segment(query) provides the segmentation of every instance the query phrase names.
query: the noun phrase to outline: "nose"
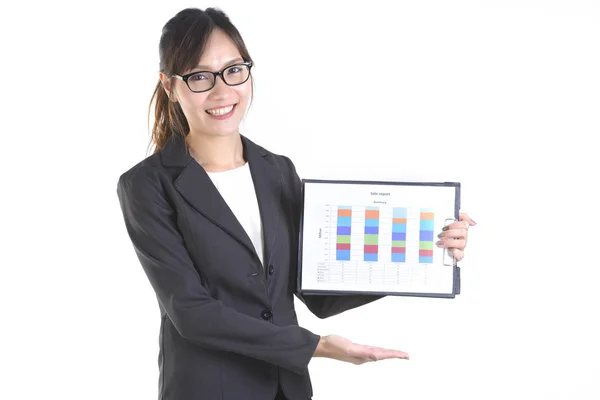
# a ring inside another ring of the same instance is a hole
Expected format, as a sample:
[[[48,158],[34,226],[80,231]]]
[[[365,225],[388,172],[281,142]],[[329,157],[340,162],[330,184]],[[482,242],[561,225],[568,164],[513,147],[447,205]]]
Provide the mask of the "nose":
[[[227,94],[230,90],[230,87],[224,82],[223,77],[220,75],[216,77],[216,81],[214,86],[210,92],[213,97],[222,97]]]

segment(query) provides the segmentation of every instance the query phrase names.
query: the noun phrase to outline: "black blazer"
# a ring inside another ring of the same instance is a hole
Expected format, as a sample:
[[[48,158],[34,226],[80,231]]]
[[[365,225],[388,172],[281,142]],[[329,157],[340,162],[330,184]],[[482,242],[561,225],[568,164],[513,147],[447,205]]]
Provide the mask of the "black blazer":
[[[293,302],[295,294],[318,318],[326,318],[373,301],[384,296],[302,296],[296,289],[300,208],[301,204],[301,182],[289,158],[271,153],[242,136],[244,155],[249,164],[258,199],[264,231],[265,252],[262,265],[249,238],[203,169],[189,154],[182,138],[174,135],[160,151],[146,158],[119,177],[117,191],[127,231],[142,266],[156,294],[161,315],[159,363],[159,400],[269,400],[275,397],[279,384],[289,400],[306,400],[312,397],[312,386],[307,367],[321,337],[299,326]]]

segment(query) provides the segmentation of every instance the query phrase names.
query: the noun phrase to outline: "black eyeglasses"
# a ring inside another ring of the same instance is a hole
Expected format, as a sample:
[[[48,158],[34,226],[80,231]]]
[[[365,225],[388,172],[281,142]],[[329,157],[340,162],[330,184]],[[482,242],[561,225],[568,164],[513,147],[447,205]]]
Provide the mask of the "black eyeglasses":
[[[173,75],[173,77],[183,80],[191,91],[197,93],[204,92],[212,89],[215,85],[218,76],[221,76],[223,82],[230,86],[236,86],[244,83],[249,79],[252,66],[252,62],[244,62],[232,65],[226,67],[220,71],[216,72],[208,71],[199,71],[184,75]]]

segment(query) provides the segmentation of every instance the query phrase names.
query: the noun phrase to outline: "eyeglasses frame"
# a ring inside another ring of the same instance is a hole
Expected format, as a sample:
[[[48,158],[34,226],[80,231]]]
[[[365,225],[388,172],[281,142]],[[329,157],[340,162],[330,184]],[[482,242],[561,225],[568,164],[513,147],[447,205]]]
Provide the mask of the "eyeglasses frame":
[[[218,77],[220,76],[222,80],[226,85],[231,86],[237,86],[247,82],[251,75],[251,71],[253,64],[251,61],[244,61],[242,62],[236,63],[225,67],[221,70],[217,72],[209,71],[195,71],[185,75],[181,75],[175,74],[172,76],[181,80],[185,83],[189,90],[195,93],[202,93],[213,89],[216,84]],[[211,73],[214,77],[213,83],[211,87],[207,89],[199,91],[192,90],[188,82],[189,77],[200,73]],[[243,65],[247,67],[249,73],[247,78],[243,82],[232,84],[227,83],[223,75],[224,72],[228,69],[239,65]]]

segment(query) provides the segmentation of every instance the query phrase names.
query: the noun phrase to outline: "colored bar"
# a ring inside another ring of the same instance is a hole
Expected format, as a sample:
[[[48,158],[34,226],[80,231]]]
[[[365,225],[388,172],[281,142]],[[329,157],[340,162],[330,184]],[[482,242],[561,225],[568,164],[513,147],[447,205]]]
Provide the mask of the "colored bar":
[[[377,254],[378,252],[378,245],[370,245],[366,244],[365,246],[364,244],[364,251],[366,255],[366,253],[373,254]]]
[[[376,207],[367,207],[365,211],[364,243],[364,261],[378,261],[379,227],[379,209]]]
[[[419,263],[433,263],[433,258],[434,222],[434,211],[431,209],[420,209],[419,240]]]
[[[338,216],[349,217],[353,216],[352,215],[352,211],[351,208],[340,208],[342,207],[338,208]]]
[[[406,234],[407,212],[407,208],[401,207],[393,208],[392,231],[392,241],[391,256],[392,262],[405,262],[406,258]]]
[[[433,230],[421,230],[419,236],[419,240],[422,241],[433,241],[433,234],[434,234]]]
[[[347,244],[351,243],[351,236],[349,235],[339,235],[338,234],[336,243],[345,243],[343,244],[349,243]]]
[[[337,219],[337,224],[338,226],[349,227],[351,226],[351,217],[343,216],[338,216]]]
[[[338,226],[337,229],[337,235],[350,235],[351,233],[351,227],[349,226]]]
[[[406,239],[406,234],[405,232],[402,232],[398,233],[392,233],[392,240],[398,240],[405,241]]]
[[[352,207],[340,206],[337,211],[337,217],[336,256],[336,260],[345,261],[350,261],[351,253],[350,251],[351,247],[351,233],[352,211]]]
[[[433,250],[433,242],[429,241],[422,241],[421,243],[420,241],[419,248],[421,250]]]
[[[370,219],[374,219],[378,220],[379,218],[379,210],[375,210],[367,209],[365,212],[365,218]]]
[[[406,223],[393,223],[392,226],[392,233],[406,233]]]
[[[350,261],[350,250],[336,250],[336,258],[337,260],[346,261]]]
[[[375,226],[371,227],[365,227],[365,234],[375,234],[375,235],[379,233],[379,228]]]
[[[369,261],[374,262],[378,261],[378,254],[376,253],[373,254],[369,253],[365,253],[364,256],[364,261]]]
[[[405,253],[392,253],[392,262],[406,262],[406,257]]]

